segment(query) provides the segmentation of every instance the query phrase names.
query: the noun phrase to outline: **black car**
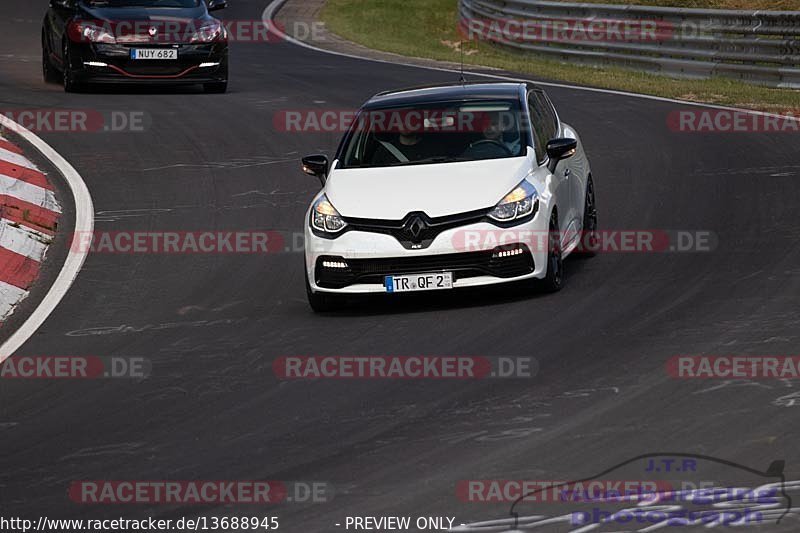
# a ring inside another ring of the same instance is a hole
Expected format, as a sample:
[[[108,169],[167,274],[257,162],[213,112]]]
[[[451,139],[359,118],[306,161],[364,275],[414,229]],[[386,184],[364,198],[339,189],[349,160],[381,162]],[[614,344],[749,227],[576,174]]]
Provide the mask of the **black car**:
[[[75,92],[97,83],[202,84],[207,93],[225,93],[228,85],[228,36],[224,24],[208,14],[227,6],[226,0],[52,0],[42,27],[42,53],[43,74],[46,82],[62,81],[66,92]]]

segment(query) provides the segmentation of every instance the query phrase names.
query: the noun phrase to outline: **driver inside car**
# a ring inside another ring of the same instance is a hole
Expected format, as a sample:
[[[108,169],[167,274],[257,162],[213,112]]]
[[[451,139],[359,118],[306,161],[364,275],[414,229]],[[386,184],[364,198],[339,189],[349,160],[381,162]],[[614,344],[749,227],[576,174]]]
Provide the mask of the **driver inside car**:
[[[379,142],[393,158],[397,163],[405,163],[418,161],[428,157],[427,149],[429,144],[425,142],[423,134],[419,131],[405,130],[401,130],[393,142],[386,140],[379,140]]]
[[[484,141],[494,142],[503,146],[508,150],[510,155],[518,155],[520,152],[520,138],[519,133],[514,126],[513,118],[507,116],[501,113],[493,113],[489,115],[488,122],[483,130]]]

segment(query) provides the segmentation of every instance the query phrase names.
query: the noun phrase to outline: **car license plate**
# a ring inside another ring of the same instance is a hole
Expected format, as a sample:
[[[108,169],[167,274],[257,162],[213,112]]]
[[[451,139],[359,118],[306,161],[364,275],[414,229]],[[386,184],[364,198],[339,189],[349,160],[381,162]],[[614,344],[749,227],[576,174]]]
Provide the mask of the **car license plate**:
[[[178,52],[177,49],[131,49],[130,54],[132,60],[176,60],[178,56]]]
[[[384,282],[387,292],[391,293],[449,289],[453,289],[453,274],[450,272],[441,272],[439,273],[428,273],[408,275],[386,276]]]

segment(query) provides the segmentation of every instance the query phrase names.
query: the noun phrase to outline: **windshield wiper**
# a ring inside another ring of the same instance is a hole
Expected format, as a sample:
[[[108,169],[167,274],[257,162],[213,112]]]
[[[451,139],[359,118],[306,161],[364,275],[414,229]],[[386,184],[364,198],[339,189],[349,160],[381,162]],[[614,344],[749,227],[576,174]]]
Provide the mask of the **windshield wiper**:
[[[422,164],[431,163],[445,163],[467,161],[472,160],[467,158],[452,156],[436,156],[417,160],[404,162],[400,162],[392,163],[391,166],[410,165]]]

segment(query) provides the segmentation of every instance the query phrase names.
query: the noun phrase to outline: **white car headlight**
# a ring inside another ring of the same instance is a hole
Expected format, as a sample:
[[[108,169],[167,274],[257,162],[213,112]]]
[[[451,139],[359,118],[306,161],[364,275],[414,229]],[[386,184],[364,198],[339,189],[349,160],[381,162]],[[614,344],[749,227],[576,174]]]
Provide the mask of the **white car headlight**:
[[[327,233],[337,233],[343,230],[347,225],[338,212],[329,201],[326,195],[322,195],[313,205],[310,218],[310,223],[313,228],[319,231]]]
[[[507,222],[526,217],[534,213],[537,208],[538,202],[538,195],[536,189],[527,180],[523,180],[519,185],[501,200],[493,210],[489,212],[489,217],[500,222]]]

